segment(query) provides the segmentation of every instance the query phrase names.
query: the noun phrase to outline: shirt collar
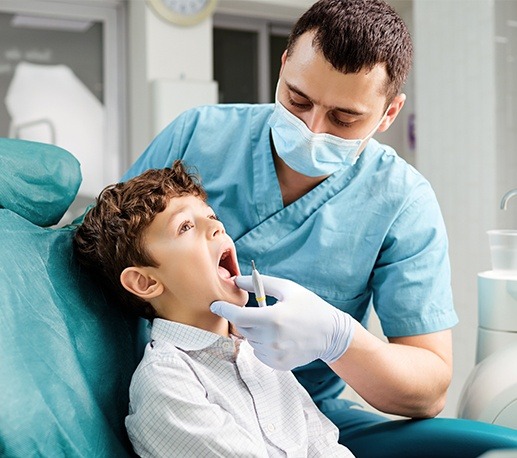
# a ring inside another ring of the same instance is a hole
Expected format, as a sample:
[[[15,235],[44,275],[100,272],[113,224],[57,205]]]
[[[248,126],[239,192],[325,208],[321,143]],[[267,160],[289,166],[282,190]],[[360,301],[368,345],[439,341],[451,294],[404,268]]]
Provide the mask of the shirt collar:
[[[225,341],[234,341],[230,338],[227,338],[211,332],[188,325],[157,318],[155,318],[152,325],[151,336],[151,340],[165,341],[185,351],[198,351],[206,348],[212,345],[216,342],[221,339]]]

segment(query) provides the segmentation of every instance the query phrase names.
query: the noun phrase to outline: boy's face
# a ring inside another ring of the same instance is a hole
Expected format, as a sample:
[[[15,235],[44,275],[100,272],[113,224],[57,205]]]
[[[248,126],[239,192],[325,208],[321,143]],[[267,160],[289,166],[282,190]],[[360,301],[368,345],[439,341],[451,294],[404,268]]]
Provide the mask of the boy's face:
[[[234,277],[240,273],[233,241],[226,233],[223,224],[217,220],[213,210],[201,199],[191,195],[172,198],[164,211],[158,214],[144,233],[144,243],[149,253],[158,263],[160,267],[146,267],[147,271],[164,286],[164,293],[158,297],[157,311],[159,316],[207,329],[207,322],[220,318],[210,313],[209,306],[214,300],[223,300],[242,306],[248,301],[248,293],[238,288],[234,283]]]

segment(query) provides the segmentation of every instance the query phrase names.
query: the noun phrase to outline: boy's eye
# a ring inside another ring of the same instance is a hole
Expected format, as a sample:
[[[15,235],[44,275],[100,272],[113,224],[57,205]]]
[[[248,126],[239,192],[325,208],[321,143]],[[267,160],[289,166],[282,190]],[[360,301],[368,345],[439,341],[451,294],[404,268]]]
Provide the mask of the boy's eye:
[[[212,214],[208,216],[209,219],[218,220],[220,219],[216,216],[218,215]]]
[[[184,221],[184,222],[180,224],[178,232],[181,234],[193,228],[194,226],[192,222],[190,221]]]

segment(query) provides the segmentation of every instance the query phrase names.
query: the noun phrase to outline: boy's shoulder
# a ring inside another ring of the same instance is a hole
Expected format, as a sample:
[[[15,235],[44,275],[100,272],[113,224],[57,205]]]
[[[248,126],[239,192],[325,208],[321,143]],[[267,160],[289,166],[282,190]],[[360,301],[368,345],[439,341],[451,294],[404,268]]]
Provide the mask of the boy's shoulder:
[[[207,348],[219,338],[214,334],[195,327],[159,318],[155,318],[152,325],[148,343],[145,348],[143,356],[134,374],[133,379],[147,379],[149,383],[161,377],[176,377],[176,379],[188,379],[196,375],[196,364],[188,352],[193,350],[197,353]]]
[[[187,364],[184,352],[181,351],[173,345],[169,344],[165,345],[161,342],[152,340],[146,345],[143,356],[135,372],[145,369],[154,365],[183,366]]]
[[[188,355],[172,345],[163,345],[163,343],[152,341],[146,345],[143,357],[133,374],[131,382],[131,391],[145,389],[146,392],[154,392],[153,387],[159,388],[168,380],[186,380],[195,378],[195,371],[189,361]]]

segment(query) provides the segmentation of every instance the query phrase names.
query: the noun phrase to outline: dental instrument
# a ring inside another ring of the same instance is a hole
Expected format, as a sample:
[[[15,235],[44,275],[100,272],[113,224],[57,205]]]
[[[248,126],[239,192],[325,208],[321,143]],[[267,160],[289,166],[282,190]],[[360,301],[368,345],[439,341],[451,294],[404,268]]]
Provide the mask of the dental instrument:
[[[252,281],[257,303],[258,303],[259,307],[263,307],[267,305],[265,298],[265,293],[263,283],[260,275],[255,265],[254,260],[251,261],[252,269]]]

